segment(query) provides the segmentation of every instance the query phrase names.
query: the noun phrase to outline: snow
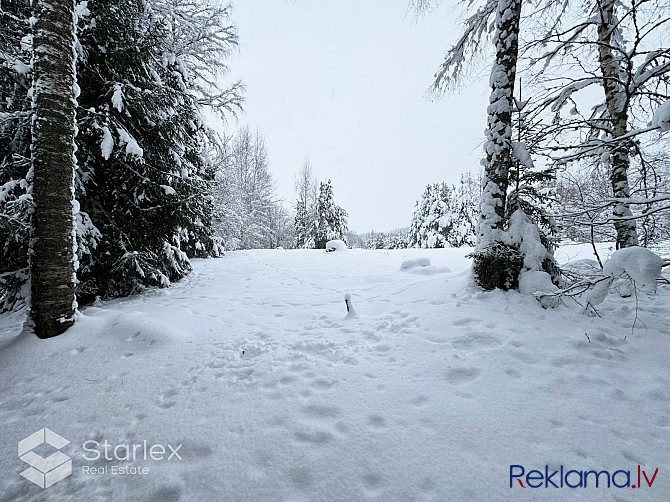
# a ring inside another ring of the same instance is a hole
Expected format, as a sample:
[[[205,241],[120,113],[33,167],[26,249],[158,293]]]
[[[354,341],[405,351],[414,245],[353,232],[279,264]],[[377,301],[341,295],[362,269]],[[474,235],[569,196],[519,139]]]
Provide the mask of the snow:
[[[347,245],[342,240],[336,239],[335,240],[331,240],[326,243],[326,252],[340,252],[347,251]]]
[[[168,185],[160,185],[166,195],[176,195],[176,190],[172,187]]]
[[[400,270],[403,271],[409,270],[418,267],[430,267],[431,263],[430,259],[425,257],[420,257],[422,258],[417,258],[403,261],[400,266]]]
[[[656,289],[656,279],[660,277],[664,260],[651,251],[642,247],[634,246],[627,248],[616,250],[605,264],[603,272],[614,279],[618,278],[625,274],[633,280],[637,288],[645,292],[654,292]]]
[[[606,501],[631,497],[631,489],[599,488],[525,490],[509,486],[509,465],[522,464],[525,468],[626,469],[636,473],[638,464],[650,475],[660,467],[652,488],[635,489],[631,500],[666,501],[669,490],[670,403],[670,286],[661,283],[655,296],[639,295],[638,326],[631,336],[636,299],[608,295],[598,309],[601,317],[586,317],[565,306],[545,311],[533,297],[515,292],[482,291],[472,285],[468,248],[366,251],[326,254],[318,250],[234,251],[217,260],[193,260],[193,274],[170,287],[81,309],[75,325],[65,335],[42,341],[23,330],[24,312],[0,315],[0,423],[4,424],[0,438],[0,492],[5,500],[227,500],[233,501],[392,500],[534,500],[571,501]],[[26,466],[16,456],[17,442],[45,426],[71,442],[61,450],[73,459],[73,475],[44,490],[18,475]],[[179,445],[183,460],[85,461],[81,444],[91,438],[115,445],[143,442]],[[423,258],[452,272],[427,276],[400,272],[402,262]],[[147,475],[85,474],[81,466],[148,467]],[[589,245],[560,250],[557,256],[589,259]],[[360,317],[345,320],[344,293],[353,296]]]
[[[120,113],[123,109],[123,94],[122,90],[121,85],[117,83],[114,86],[114,91],[111,99],[113,107],[117,109]]]
[[[512,141],[512,151],[513,155],[522,165],[528,169],[534,169],[534,164],[532,158],[526,144],[522,142],[518,142]]]
[[[452,270],[446,267],[433,267],[429,258],[422,257],[420,258],[406,260],[401,263],[400,270],[406,272],[417,275],[432,275],[442,273],[448,273]]]
[[[654,113],[651,124],[654,127],[659,127],[663,132],[670,130],[670,99],[661,104]]]
[[[552,283],[550,275],[546,272],[535,270],[528,270],[522,272],[519,277],[519,292],[525,294],[537,295],[539,293],[551,293],[557,291],[558,288]]]
[[[552,258],[550,253],[544,246],[541,241],[538,227],[531,220],[521,209],[518,209],[510,216],[508,233],[512,244],[518,245],[521,253],[524,257],[524,267],[529,270],[542,270],[544,260]]]
[[[113,151],[114,145],[114,140],[110,131],[108,127],[104,126],[102,128],[103,135],[100,146],[102,155],[105,160],[109,159]]]
[[[134,138],[126,131],[122,129],[117,128],[120,143],[126,145],[125,150],[126,154],[134,156],[138,158],[143,158],[143,150],[138,144]]]

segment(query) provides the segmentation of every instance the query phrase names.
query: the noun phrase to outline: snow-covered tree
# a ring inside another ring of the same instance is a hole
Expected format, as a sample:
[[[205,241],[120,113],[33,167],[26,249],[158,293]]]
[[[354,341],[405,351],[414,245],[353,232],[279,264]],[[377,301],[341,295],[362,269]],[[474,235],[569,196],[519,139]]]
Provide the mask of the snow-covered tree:
[[[442,248],[451,246],[448,237],[457,219],[457,214],[453,205],[453,199],[454,189],[446,183],[427,185],[420,201],[416,203],[408,236],[408,246],[423,248]]]
[[[604,221],[592,221],[593,225],[614,224],[618,249],[638,244],[636,221],[640,222],[646,240],[651,215],[669,209],[660,199],[668,200],[655,187],[658,181],[654,175],[656,161],[663,150],[657,132],[667,130],[658,119],[667,105],[670,48],[662,46],[667,36],[670,10],[665,2],[653,0],[647,1],[586,1],[580,9],[569,10],[551,25],[545,36],[540,37],[529,46],[528,51],[534,54],[530,66],[534,80],[545,80],[544,88],[533,112],[533,120],[542,120],[540,115],[545,114],[543,132],[544,154],[551,162],[568,166],[578,173],[595,168],[608,171],[610,189],[597,195],[603,204],[586,208],[591,216],[601,212]],[[602,100],[593,102],[594,90],[602,95]]]
[[[216,231],[223,239],[227,249],[250,249],[284,247],[293,247],[287,242],[294,234],[285,221],[289,216],[282,204],[275,196],[275,184],[270,173],[267,153],[263,137],[258,131],[252,135],[248,128],[243,128],[232,138],[231,143],[220,157],[221,167],[218,173],[215,191],[216,219]]]
[[[331,181],[321,182],[319,186],[319,194],[316,205],[317,225],[314,240],[316,249],[325,249],[327,241],[336,239],[343,240],[346,244],[347,222],[347,212],[339,206],[334,203],[333,192]]]
[[[199,62],[182,48],[196,34],[194,25],[203,11],[218,18],[221,23],[219,33],[228,33],[230,24],[227,9],[201,3],[196,11],[188,3],[168,9],[158,0],[135,2],[93,0],[88,4],[91,14],[81,27],[82,61],[80,73],[85,84],[79,102],[86,112],[80,120],[79,177],[78,193],[82,209],[100,235],[94,252],[82,257],[81,291],[88,296],[113,296],[129,294],[149,285],[164,286],[184,276],[190,269],[189,256],[210,256],[219,254],[219,245],[213,235],[210,188],[215,168],[204,155],[212,137],[201,117],[202,106],[212,104],[201,97],[202,75]],[[221,36],[201,43],[219,42],[209,48],[225,58],[235,41]],[[175,29],[175,18],[188,19],[192,16],[191,24],[184,22]],[[223,113],[226,105],[220,103],[218,111]]]
[[[490,78],[491,94],[489,100],[484,163],[476,248],[473,254],[475,276],[479,285],[486,289],[500,288],[505,289],[517,287],[519,270],[522,259],[519,254],[510,244],[509,237],[506,233],[506,219],[505,214],[509,174],[513,164],[512,137],[513,100],[515,85],[518,50],[519,27],[521,12],[521,0],[499,0],[496,12],[496,33],[494,37],[496,52]]]
[[[433,248],[469,246],[474,244],[476,209],[478,198],[471,175],[462,176],[458,189],[445,183],[428,185],[421,198],[416,204],[407,238],[409,247]]]
[[[187,257],[217,255],[220,247],[213,235],[211,185],[217,165],[208,156],[217,141],[216,135],[206,127],[201,115],[204,106],[222,114],[234,113],[241,101],[239,83],[224,89],[219,84],[226,56],[237,42],[228,7],[203,2],[93,0],[79,5],[78,71],[81,93],[79,97],[77,150],[78,168],[74,179],[79,211],[76,215],[79,265],[77,295],[85,301],[98,296],[105,297],[128,294],[150,285],[164,286],[181,277],[191,268]],[[15,85],[11,95],[4,83],[0,85],[3,98],[12,95],[12,121],[2,121],[0,160],[2,182],[12,181],[0,211],[15,218],[18,210],[29,197],[32,180],[25,165],[25,146],[17,139],[26,137],[20,97],[31,89]],[[5,307],[11,306],[20,296],[20,282],[27,277],[20,267],[24,240],[7,238],[1,233],[2,245],[18,258],[0,280]],[[13,47],[29,46],[31,41],[19,28],[12,33]],[[11,65],[20,69],[30,78],[30,66]],[[14,82],[20,73],[13,71]]]
[[[393,231],[388,233],[380,232],[371,232],[365,243],[365,249],[404,249],[408,247],[408,237],[406,232]]]
[[[454,199],[453,206],[457,215],[457,219],[450,232],[449,239],[454,247],[467,246],[474,246],[476,241],[476,229],[481,187],[481,179],[473,177],[472,172],[467,172],[461,176],[460,182],[453,195]]]
[[[36,0],[34,6],[33,96],[32,159],[32,196],[33,204],[30,266],[31,282],[31,315],[36,333],[41,339],[59,335],[74,323],[74,314],[77,306],[75,298],[76,245],[73,213],[77,212],[74,196],[75,148],[76,120],[75,116],[78,91],[76,73],[76,20],[74,0]]]
[[[32,197],[29,191],[30,184],[27,178],[30,165],[31,121],[31,104],[32,74],[30,65],[32,56],[32,37],[29,19],[31,15],[30,1],[24,0],[7,3],[3,2],[0,11],[0,254],[4,257],[0,261],[0,312],[9,309],[25,305],[29,296],[28,277],[28,249],[30,229],[30,215],[32,211]]]
[[[316,204],[318,197],[318,186],[313,174],[311,163],[307,159],[296,178],[295,187],[297,194],[296,207],[295,205],[296,213],[294,222],[296,237],[296,247],[301,248],[313,248],[315,244],[314,240],[316,228],[318,224],[318,220],[316,212]]]

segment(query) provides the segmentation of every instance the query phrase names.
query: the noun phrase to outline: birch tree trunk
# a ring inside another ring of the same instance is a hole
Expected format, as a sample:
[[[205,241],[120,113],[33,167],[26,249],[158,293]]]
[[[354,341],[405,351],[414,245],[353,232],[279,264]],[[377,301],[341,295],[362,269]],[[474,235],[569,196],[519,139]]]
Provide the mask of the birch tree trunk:
[[[598,26],[598,39],[599,61],[603,79],[603,85],[608,112],[611,118],[611,132],[615,139],[625,135],[628,131],[628,97],[624,86],[623,71],[620,60],[620,55],[616,54],[613,44],[613,33],[617,30],[615,14],[615,0],[600,0],[598,4],[600,12],[600,18]],[[617,142],[610,154],[610,179],[614,197],[621,199],[626,199],[630,197],[630,190],[628,178],[628,170],[630,162],[627,142]],[[628,203],[620,202],[615,205],[613,212],[615,229],[617,233],[616,249],[639,245],[635,222]]]
[[[476,250],[474,254],[477,283],[486,289],[514,287],[513,267],[504,251],[507,243],[505,232],[505,209],[510,169],[513,163],[512,146],[512,124],[513,100],[518,54],[518,39],[521,10],[521,0],[499,0],[496,15],[496,56],[490,77],[491,93],[489,100],[485,150],[486,157],[480,204],[480,213],[478,222]]]
[[[34,106],[32,155],[34,212],[31,262],[31,287],[32,299],[31,312],[37,336],[47,338],[60,334],[74,323],[75,299],[75,273],[73,200],[74,190],[75,84],[75,0],[35,0],[34,13],[36,20],[34,35]]]

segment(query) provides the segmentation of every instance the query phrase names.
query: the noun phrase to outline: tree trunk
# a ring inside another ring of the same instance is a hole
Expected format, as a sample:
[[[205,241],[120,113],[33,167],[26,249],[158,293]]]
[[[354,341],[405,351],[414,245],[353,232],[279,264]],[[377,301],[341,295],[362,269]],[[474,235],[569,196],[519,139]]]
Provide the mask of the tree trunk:
[[[31,260],[32,317],[34,321],[36,334],[41,338],[48,338],[62,333],[74,323],[75,299],[75,234],[73,213],[74,175],[75,97],[74,93],[76,57],[74,47],[75,37],[74,0],[36,0],[34,15],[37,20],[34,35],[34,107],[32,155],[34,212],[33,217],[33,238]]]
[[[496,15],[496,56],[490,77],[491,93],[489,100],[485,150],[486,158],[481,194],[474,267],[478,284],[486,289],[500,288],[507,289],[515,287],[515,283],[518,279],[518,270],[514,271],[517,266],[513,264],[505,233],[505,209],[510,169],[513,163],[512,146],[512,124],[513,100],[518,52],[518,39],[521,10],[521,0],[499,0]]]
[[[600,20],[598,26],[598,39],[599,59],[607,108],[611,119],[611,132],[615,139],[625,135],[628,131],[628,98],[621,77],[623,70],[620,66],[620,58],[615,56],[612,44],[612,35],[615,28],[615,0],[603,0],[599,2]],[[630,197],[630,191],[628,179],[628,171],[630,160],[628,152],[629,146],[628,142],[617,142],[610,153],[610,179],[614,197],[621,199],[626,199]],[[635,221],[628,203],[618,202],[613,209],[614,224],[617,234],[616,249],[638,245],[638,240]]]
[[[485,148],[486,163],[482,188],[483,195],[480,205],[481,209],[478,234],[483,245],[490,239],[496,240],[496,231],[504,229],[506,196],[509,180],[509,172],[513,162],[512,149],[512,119],[514,90],[518,52],[518,38],[521,7],[521,0],[500,0],[496,20],[496,58],[490,78],[491,92],[489,101]]]

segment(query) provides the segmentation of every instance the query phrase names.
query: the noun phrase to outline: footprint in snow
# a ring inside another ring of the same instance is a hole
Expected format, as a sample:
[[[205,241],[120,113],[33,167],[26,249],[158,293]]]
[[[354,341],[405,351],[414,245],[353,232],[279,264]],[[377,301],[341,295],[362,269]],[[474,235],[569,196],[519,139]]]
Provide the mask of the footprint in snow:
[[[157,404],[157,406],[163,409],[168,409],[172,407],[176,404],[176,400],[172,399],[179,393],[176,389],[172,388],[166,391],[163,395],[160,400]]]
[[[448,382],[454,385],[459,385],[467,383],[474,380],[479,376],[480,372],[479,368],[469,367],[463,367],[461,368],[455,368],[448,371],[446,378]]]
[[[386,419],[380,414],[376,413],[368,416],[368,422],[370,426],[376,429],[384,429],[386,426]]]

